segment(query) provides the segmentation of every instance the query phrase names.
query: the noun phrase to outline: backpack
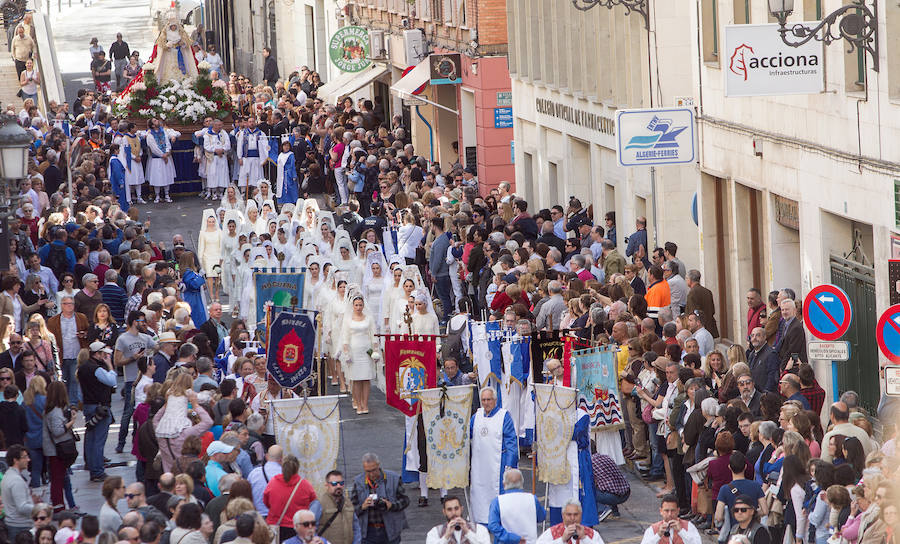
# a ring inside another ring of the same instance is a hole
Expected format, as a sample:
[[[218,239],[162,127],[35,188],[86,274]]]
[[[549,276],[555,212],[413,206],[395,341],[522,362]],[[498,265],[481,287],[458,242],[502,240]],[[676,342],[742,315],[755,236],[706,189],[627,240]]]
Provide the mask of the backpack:
[[[462,326],[456,330],[450,329],[448,325],[447,336],[442,343],[441,350],[441,359],[452,358],[456,360],[460,367],[463,363],[461,359],[465,356],[463,348],[462,335],[467,326],[467,321],[464,321]]]
[[[66,255],[66,246],[52,243],[51,242],[47,260],[48,267],[53,271],[54,275],[58,278],[68,270],[69,264]]]

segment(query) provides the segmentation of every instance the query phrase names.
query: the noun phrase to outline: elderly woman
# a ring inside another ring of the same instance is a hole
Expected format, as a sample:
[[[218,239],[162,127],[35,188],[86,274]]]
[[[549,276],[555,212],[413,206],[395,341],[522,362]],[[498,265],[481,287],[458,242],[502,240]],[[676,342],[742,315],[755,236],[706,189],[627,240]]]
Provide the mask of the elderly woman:
[[[240,514],[256,512],[252,501],[242,497],[231,499],[228,501],[223,512],[223,516],[225,520],[217,529],[213,538],[213,544],[219,544],[226,532],[235,530],[235,520]]]

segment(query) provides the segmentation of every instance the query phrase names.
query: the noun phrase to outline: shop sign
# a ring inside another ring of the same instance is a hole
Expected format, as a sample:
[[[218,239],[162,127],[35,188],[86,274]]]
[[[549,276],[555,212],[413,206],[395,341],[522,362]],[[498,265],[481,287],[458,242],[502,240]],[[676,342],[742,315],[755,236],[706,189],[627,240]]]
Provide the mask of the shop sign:
[[[536,98],[535,103],[535,108],[537,113],[550,116],[568,122],[577,126],[586,128],[611,136],[615,136],[615,120],[601,115],[584,110],[559,102],[543,98]]]
[[[496,96],[497,106],[499,107],[512,105],[512,91],[497,91]]]
[[[430,84],[434,85],[447,84],[462,84],[461,73],[461,55],[458,53],[450,54],[433,54],[429,56]]]
[[[616,115],[616,149],[619,165],[626,167],[645,166],[661,166],[694,162],[696,158],[695,141],[695,127],[694,112],[692,108],[669,108],[667,109],[647,109],[619,110]]]
[[[774,200],[775,216],[776,222],[784,226],[793,230],[799,231],[799,209],[798,202],[794,200],[778,195],[774,195]]]
[[[329,42],[329,56],[332,63],[343,72],[357,73],[370,66],[370,44],[368,30],[358,26],[345,26],[337,30],[332,36]]]
[[[784,43],[778,30],[779,24],[763,24],[759,25],[741,24],[725,26],[725,40],[724,59],[725,93],[728,97],[800,94],[816,94],[824,91],[824,66],[823,45],[822,41],[812,40],[795,48]],[[798,23],[814,28],[819,23]]]
[[[512,107],[504,107],[502,108],[494,108],[494,128],[513,128],[513,112]]]

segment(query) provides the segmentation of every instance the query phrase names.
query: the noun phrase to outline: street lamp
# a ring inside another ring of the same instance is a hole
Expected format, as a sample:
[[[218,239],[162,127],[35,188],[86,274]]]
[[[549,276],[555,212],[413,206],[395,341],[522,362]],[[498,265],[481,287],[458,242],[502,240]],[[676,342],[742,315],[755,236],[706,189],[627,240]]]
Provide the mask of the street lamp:
[[[859,48],[868,51],[872,57],[872,66],[874,71],[879,72],[879,63],[877,25],[877,0],[873,0],[871,10],[863,0],[852,0],[850,4],[842,6],[835,11],[825,16],[819,24],[812,28],[800,23],[787,27],[787,18],[794,10],[794,0],[768,0],[770,13],[779,21],[779,32],[784,43],[793,47],[799,47],[814,39],[829,45],[833,42],[843,39],[849,43],[848,54]]]
[[[619,4],[625,8],[626,15],[630,15],[632,11],[639,13],[644,19],[646,29],[649,30],[649,13],[648,4],[649,0],[572,0],[574,7],[579,10],[583,11],[587,11],[597,6],[602,6],[611,9]]]
[[[32,142],[32,136],[17,124],[15,115],[0,114],[0,270],[7,270],[10,263],[8,221],[10,211],[19,198],[18,183],[27,176],[28,152]]]

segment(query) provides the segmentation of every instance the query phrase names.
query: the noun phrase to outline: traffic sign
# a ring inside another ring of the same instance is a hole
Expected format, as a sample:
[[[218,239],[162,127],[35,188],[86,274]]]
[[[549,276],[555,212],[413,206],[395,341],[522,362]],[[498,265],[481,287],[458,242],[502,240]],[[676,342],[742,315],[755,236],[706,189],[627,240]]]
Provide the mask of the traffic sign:
[[[816,287],[807,294],[803,304],[804,320],[811,334],[819,339],[827,341],[837,340],[846,333],[852,320],[852,308],[847,295],[841,288],[830,284],[824,284]]]
[[[850,346],[849,342],[843,341],[830,342],[812,341],[808,343],[807,354],[809,359],[816,360],[839,361],[847,361],[850,357]]]
[[[895,363],[900,363],[900,304],[889,307],[881,316],[876,327],[876,340],[879,347],[885,357]]]
[[[889,396],[900,396],[900,366],[884,366],[885,384],[885,393]]]

